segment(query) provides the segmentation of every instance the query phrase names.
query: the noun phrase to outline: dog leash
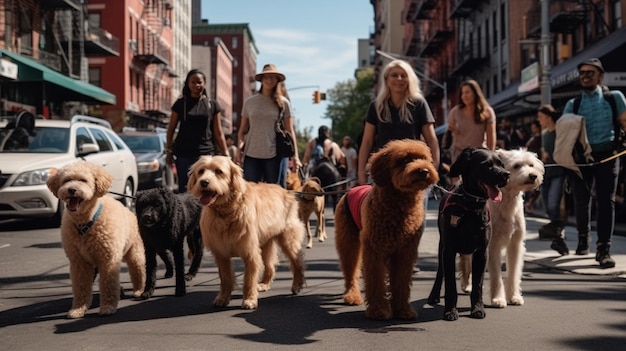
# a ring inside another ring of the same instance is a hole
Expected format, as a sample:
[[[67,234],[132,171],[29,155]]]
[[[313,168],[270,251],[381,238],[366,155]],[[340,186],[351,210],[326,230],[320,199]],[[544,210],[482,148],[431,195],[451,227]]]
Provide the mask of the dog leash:
[[[626,155],[626,150],[624,150],[620,152],[604,159],[596,162],[592,162],[581,164],[573,163],[575,164],[547,164],[543,166],[545,167],[571,167],[575,166],[580,167],[593,167],[609,161],[620,157]]]
[[[108,191],[109,194],[111,194],[127,198],[132,198],[130,199],[136,200],[136,197],[134,196],[123,194],[111,191]]]

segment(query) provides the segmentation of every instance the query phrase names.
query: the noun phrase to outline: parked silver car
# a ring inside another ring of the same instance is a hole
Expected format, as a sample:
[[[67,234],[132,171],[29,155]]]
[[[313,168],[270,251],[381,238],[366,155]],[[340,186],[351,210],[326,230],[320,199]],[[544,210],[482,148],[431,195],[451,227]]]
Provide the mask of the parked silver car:
[[[110,195],[121,200],[130,209],[134,204],[133,197],[137,191],[138,179],[137,167],[134,155],[125,143],[112,129],[110,124],[105,120],[93,117],[78,115],[69,120],[55,120],[35,119],[34,127],[26,133],[9,120],[0,121],[0,218],[35,217],[51,217],[55,223],[60,220],[64,206],[47,188],[46,183],[52,169],[59,168],[80,158],[101,166],[114,177],[113,184],[110,190]],[[15,134],[21,135],[21,142],[15,142]]]

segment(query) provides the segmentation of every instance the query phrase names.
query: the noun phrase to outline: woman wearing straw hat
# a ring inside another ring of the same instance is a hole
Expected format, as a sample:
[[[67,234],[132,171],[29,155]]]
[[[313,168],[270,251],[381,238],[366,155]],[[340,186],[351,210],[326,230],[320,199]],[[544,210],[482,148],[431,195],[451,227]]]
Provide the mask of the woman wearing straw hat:
[[[262,72],[256,75],[255,79],[262,83],[259,91],[244,102],[238,134],[238,150],[237,160],[243,164],[244,176],[246,180],[255,182],[278,183],[281,159],[276,153],[275,136],[275,123],[282,108],[284,115],[285,130],[291,134],[296,150],[293,158],[296,167],[301,167],[297,149],[291,109],[289,100],[283,96],[278,83],[285,80],[285,75],[279,72],[274,64],[266,64],[263,68]]]

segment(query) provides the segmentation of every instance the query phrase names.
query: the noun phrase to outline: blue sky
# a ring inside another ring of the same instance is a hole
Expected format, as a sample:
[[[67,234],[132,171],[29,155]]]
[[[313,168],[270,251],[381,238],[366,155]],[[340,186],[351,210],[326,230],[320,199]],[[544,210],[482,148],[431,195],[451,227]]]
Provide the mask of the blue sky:
[[[285,0],[262,1],[258,0],[202,0],[202,18],[214,24],[225,23],[249,23],[259,54],[257,60],[257,73],[267,63],[274,63],[287,78],[285,82],[288,89],[312,85],[319,86],[321,91],[333,88],[337,83],[354,78],[354,72],[357,66],[357,39],[368,38],[374,24],[373,17],[373,7],[368,0],[319,0],[315,1]],[[296,118],[296,127],[300,130],[313,126],[313,134],[317,135],[317,128],[322,124],[330,125],[330,120],[323,118],[328,103],[312,104],[312,95],[315,88],[303,88],[289,91]]]

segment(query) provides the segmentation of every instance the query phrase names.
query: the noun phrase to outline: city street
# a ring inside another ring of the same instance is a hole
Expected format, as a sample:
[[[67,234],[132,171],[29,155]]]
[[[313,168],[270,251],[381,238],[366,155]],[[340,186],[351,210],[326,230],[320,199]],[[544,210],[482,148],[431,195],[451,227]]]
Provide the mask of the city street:
[[[427,220],[427,229],[420,245],[420,255],[414,276],[411,300],[418,313],[418,321],[372,321],[365,318],[363,306],[349,307],[342,303],[343,282],[334,245],[333,212],[327,208],[327,227],[329,238],[325,243],[314,242],[313,248],[305,251],[307,285],[298,296],[290,294],[291,276],[286,262],[282,261],[271,291],[260,293],[259,310],[241,310],[241,290],[238,286],[228,308],[214,308],[211,303],[219,290],[219,279],[210,255],[206,255],[199,273],[189,284],[186,297],[174,297],[174,279],[158,279],[154,297],[146,301],[122,300],[115,316],[101,317],[97,315],[97,283],[94,304],[84,319],[70,320],[65,317],[72,301],[68,262],[61,247],[59,229],[45,227],[38,222],[0,221],[0,339],[4,350],[353,350],[383,350],[387,349],[430,350],[622,350],[626,344],[626,237],[614,236],[612,253],[618,265],[613,270],[599,270],[592,255],[560,257],[549,248],[550,241],[538,241],[536,231],[545,219],[528,217],[527,253],[522,285],[525,299],[525,306],[512,306],[502,309],[488,308],[486,320],[469,319],[469,295],[459,295],[460,319],[454,322],[442,321],[443,305],[431,307],[425,303],[436,272],[436,251],[438,236],[435,226],[437,200],[430,200]],[[574,228],[567,227],[567,241],[571,248],[576,245]],[[130,291],[129,279],[124,266],[121,280],[126,292]],[[236,274],[241,285],[242,264],[236,259]],[[488,279],[486,274],[485,303],[489,302]],[[161,266],[157,275],[161,278],[165,271]]]

